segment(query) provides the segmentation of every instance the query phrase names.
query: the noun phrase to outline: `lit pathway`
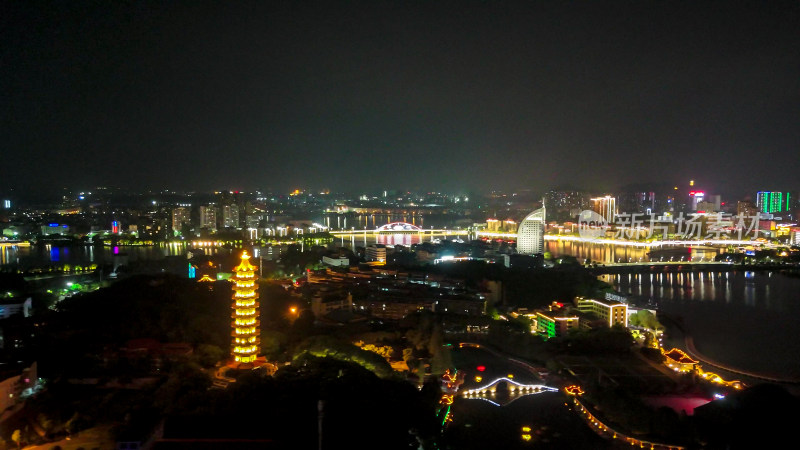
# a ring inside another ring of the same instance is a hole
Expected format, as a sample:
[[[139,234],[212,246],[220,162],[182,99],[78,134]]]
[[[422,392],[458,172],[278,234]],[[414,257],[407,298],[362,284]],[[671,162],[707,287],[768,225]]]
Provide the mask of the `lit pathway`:
[[[800,383],[799,379],[778,378],[763,374],[746,371],[723,364],[709,358],[698,351],[693,343],[693,339],[691,336],[685,335],[684,339],[685,341],[686,352],[693,358],[711,366],[733,373],[767,381],[779,383],[796,384]]]

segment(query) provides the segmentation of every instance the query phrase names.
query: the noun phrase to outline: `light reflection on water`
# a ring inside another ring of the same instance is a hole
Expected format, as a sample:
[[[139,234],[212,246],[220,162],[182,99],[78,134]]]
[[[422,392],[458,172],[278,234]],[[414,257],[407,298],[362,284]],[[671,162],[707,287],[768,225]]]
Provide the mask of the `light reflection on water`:
[[[576,257],[581,262],[587,259],[596,262],[607,263],[650,261],[648,253],[652,250],[646,247],[623,246],[599,243],[567,241],[547,240],[545,244],[547,251],[554,255],[568,255]],[[701,258],[707,261],[713,260],[719,253],[719,249],[707,248],[691,248],[691,257],[696,260]]]
[[[800,293],[800,280],[787,277],[778,273],[745,271],[720,272],[708,271],[677,273],[669,272],[634,274],[600,275],[600,280],[616,285],[619,290],[644,300],[684,302],[686,301],[715,302],[721,305],[728,304],[737,304],[753,307],[775,309],[783,308]]]
[[[604,275],[601,279],[611,283],[620,291],[645,300],[654,300],[660,311],[681,319],[692,336],[698,349],[710,357],[735,366],[755,371],[764,371],[786,376],[800,377],[800,342],[796,338],[796,317],[800,316],[800,279],[786,276],[776,272],[738,270],[730,272],[662,273],[654,274]]]
[[[130,261],[145,260],[155,260],[162,259],[167,256],[180,256],[186,254],[187,246],[183,244],[162,244],[153,246],[104,246],[100,247],[88,246],[64,246],[40,245],[25,247],[0,247],[0,265],[11,264],[32,265],[54,263],[80,264],[85,263],[109,263],[113,261],[114,255],[126,255]]]

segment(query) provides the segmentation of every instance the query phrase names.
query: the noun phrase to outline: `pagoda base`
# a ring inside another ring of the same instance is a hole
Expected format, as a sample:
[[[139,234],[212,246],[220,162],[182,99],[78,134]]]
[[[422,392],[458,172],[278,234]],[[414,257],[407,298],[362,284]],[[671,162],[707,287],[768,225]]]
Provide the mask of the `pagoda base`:
[[[270,375],[274,374],[278,367],[273,363],[268,362],[264,356],[259,356],[255,361],[244,363],[230,360],[223,366],[227,369],[229,376],[235,376],[234,374],[261,368],[266,368],[268,374]]]

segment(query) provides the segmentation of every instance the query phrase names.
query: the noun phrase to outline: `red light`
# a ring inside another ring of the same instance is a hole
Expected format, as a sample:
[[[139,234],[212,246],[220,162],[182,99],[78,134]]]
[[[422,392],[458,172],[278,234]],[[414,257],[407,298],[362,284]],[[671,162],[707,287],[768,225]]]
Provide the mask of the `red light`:
[[[694,196],[696,193],[696,191],[690,191],[689,194],[690,196]]]
[[[705,211],[703,210],[700,210],[696,212],[700,213],[705,213]]]
[[[564,306],[563,303],[559,302],[556,303],[559,308],[562,308]]]
[[[482,365],[478,365],[476,369],[480,372],[484,372],[486,368],[486,367]]]

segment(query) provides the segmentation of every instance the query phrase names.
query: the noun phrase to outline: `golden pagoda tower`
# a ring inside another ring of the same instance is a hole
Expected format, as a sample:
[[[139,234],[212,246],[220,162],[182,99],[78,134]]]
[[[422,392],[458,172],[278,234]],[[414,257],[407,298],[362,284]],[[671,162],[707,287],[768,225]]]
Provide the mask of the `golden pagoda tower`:
[[[260,337],[260,326],[257,288],[256,283],[256,267],[249,263],[250,256],[244,251],[241,257],[241,263],[234,269],[234,274],[230,279],[234,283],[233,287],[232,338],[232,354],[234,363],[255,363],[259,351]]]

